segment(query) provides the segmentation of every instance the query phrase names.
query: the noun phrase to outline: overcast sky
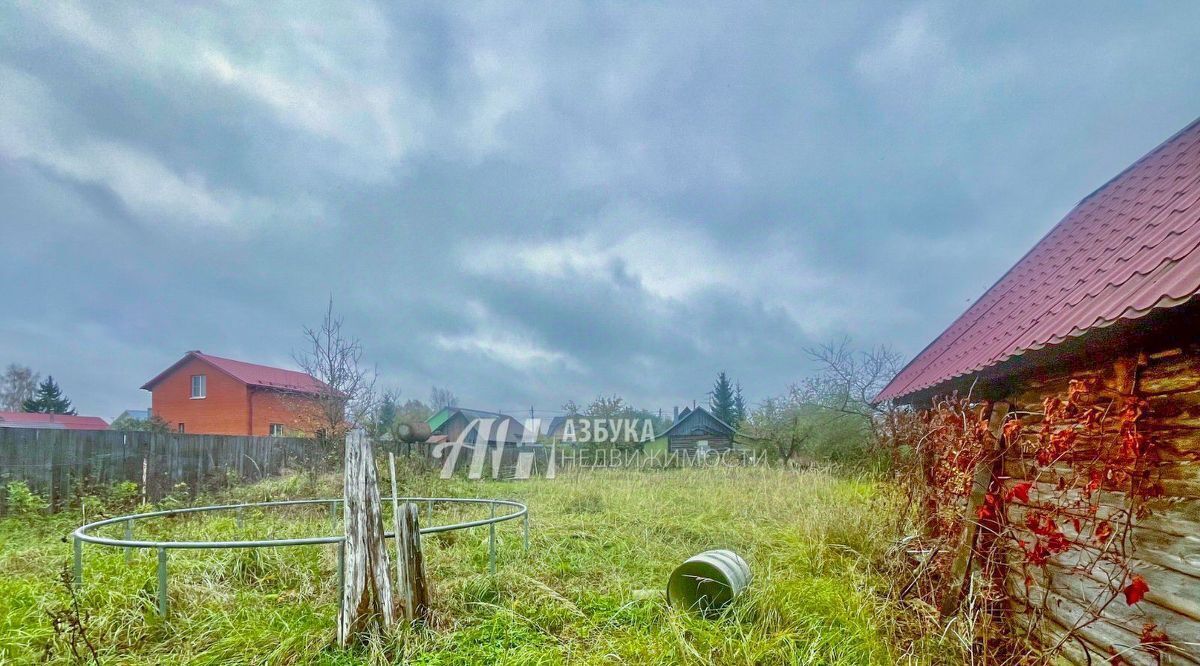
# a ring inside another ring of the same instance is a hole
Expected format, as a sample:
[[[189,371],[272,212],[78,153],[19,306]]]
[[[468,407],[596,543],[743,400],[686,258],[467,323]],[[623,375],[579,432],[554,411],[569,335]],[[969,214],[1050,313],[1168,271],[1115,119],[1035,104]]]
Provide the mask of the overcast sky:
[[[381,384],[427,400],[430,384],[449,386],[467,406],[550,415],[565,402],[614,392],[651,409],[704,400],[717,370],[727,370],[754,400],[780,391],[809,372],[804,347],[847,334],[860,345],[889,343],[908,359],[939,333],[1080,199],[1200,114],[1200,3],[898,3],[432,4],[352,2],[230,6],[208,3],[104,3],[5,2],[0,13],[0,363],[19,362],[58,379],[81,413],[109,417],[150,402],[139,386],[190,349],[285,367],[331,295],[381,373]]]

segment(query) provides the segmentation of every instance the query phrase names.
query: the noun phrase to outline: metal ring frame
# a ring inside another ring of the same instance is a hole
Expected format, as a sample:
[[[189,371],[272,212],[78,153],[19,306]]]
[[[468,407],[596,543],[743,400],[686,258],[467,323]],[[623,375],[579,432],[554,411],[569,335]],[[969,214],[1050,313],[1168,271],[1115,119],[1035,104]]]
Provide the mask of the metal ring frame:
[[[236,510],[238,527],[243,527],[243,513],[245,508],[312,505],[328,505],[330,510],[330,530],[336,529],[337,509],[344,499],[293,500],[183,508],[120,516],[83,525],[72,533],[74,563],[74,585],[82,585],[82,546],[84,542],[104,546],[124,548],[127,561],[133,549],[156,549],[158,556],[158,610],[161,617],[167,617],[167,549],[219,549],[264,548],[332,544],[338,545],[338,580],[340,589],[344,580],[344,535],[285,539],[225,541],[149,541],[133,539],[133,523],[143,519],[187,514]],[[405,502],[424,503],[427,508],[427,518],[431,523],[434,503],[478,504],[490,506],[490,517],[472,521],[420,528],[420,534],[432,534],[488,525],[489,529],[489,573],[494,574],[496,569],[496,550],[495,527],[497,523],[523,518],[523,543],[526,553],[529,548],[529,513],[526,505],[512,500],[468,498],[381,497],[381,502]],[[89,534],[93,529],[124,523],[124,539],[115,539]],[[497,506],[516,507],[516,511],[497,516]],[[394,538],[395,533],[385,531],[385,538]]]

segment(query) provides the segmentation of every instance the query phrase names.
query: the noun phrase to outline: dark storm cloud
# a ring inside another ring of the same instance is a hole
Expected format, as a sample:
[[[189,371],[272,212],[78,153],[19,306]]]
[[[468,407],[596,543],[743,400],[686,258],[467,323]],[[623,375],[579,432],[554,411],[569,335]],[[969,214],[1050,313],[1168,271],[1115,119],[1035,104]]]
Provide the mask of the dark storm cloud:
[[[934,2],[818,5],[409,4],[351,2],[326,11],[307,2],[270,9],[162,4],[159,15],[123,3],[17,3],[0,8],[0,291],[0,363],[21,362],[57,377],[84,412],[110,416],[148,400],[136,387],[189,349],[284,364],[331,293],[377,362],[385,383],[424,398],[430,384],[447,385],[478,407],[549,410],[608,391],[656,408],[703,398],[716,370],[727,369],[755,398],[779,391],[807,371],[803,347],[845,333],[864,344],[889,342],[908,355],[920,349],[1076,202],[1199,113],[1200,10],[1192,3],[1093,6],[1089,12],[1039,3],[984,7]]]

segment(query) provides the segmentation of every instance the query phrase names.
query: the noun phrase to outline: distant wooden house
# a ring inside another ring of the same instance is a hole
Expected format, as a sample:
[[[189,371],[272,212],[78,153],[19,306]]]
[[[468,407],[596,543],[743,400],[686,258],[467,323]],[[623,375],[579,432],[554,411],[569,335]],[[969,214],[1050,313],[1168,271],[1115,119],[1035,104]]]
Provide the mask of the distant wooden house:
[[[678,418],[660,437],[666,437],[669,452],[684,451],[692,452],[700,448],[716,451],[724,451],[733,447],[736,429],[713,415],[702,406],[690,410],[685,408]]]
[[[576,417],[568,416],[556,416],[551,419],[546,434],[547,439],[561,442],[568,431],[567,421]]]
[[[114,421],[119,421],[123,419],[130,419],[140,421],[148,421],[151,417],[151,411],[148,409],[127,409],[120,414]]]
[[[494,446],[501,441],[508,445],[514,445],[522,442],[525,437],[525,429],[523,424],[512,416],[482,410],[454,407],[441,409],[427,420],[434,438],[438,441],[456,441],[466,432],[464,442],[474,444],[479,440],[479,434],[481,430],[485,433],[487,443]],[[479,425],[471,427],[478,420]]]

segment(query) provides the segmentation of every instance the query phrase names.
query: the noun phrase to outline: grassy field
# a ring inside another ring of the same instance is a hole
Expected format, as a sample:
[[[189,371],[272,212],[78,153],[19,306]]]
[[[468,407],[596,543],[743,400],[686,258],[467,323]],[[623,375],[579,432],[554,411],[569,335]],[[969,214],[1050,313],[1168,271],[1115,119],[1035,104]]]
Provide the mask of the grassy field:
[[[426,473],[405,478],[402,493],[516,498],[529,504],[533,518],[531,553],[523,553],[519,521],[498,525],[499,562],[496,576],[487,574],[487,527],[426,538],[425,546],[437,613],[431,627],[406,628],[382,643],[348,651],[331,647],[337,604],[333,546],[263,550],[180,552],[171,556],[171,616],[164,624],[155,614],[155,559],[151,551],[135,555],[129,565],[116,549],[85,546],[85,581],[77,598],[86,634],[104,663],[156,664],[301,663],[534,664],[589,663],[810,664],[954,663],[954,646],[903,635],[912,618],[885,602],[886,581],[878,568],[893,538],[894,496],[880,483],[823,472],[764,469],[698,469],[648,472],[608,470],[523,482],[440,480]],[[74,512],[0,520],[0,663],[72,662],[69,630],[53,628],[49,613],[71,608],[71,598],[59,577],[69,563],[70,546],[62,539],[83,517]],[[755,578],[750,590],[721,618],[707,621],[667,608],[661,591],[672,568],[692,554],[717,547],[736,549],[750,562]],[[329,533],[326,510],[249,511],[239,532],[233,515],[158,520],[138,530],[155,538],[226,539],[239,535],[299,536]],[[237,489],[237,501],[336,496],[341,488],[335,477],[297,476]],[[447,523],[470,513],[438,509],[433,522]]]

